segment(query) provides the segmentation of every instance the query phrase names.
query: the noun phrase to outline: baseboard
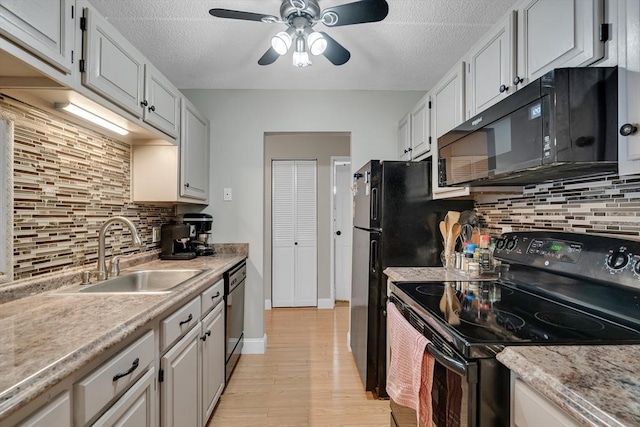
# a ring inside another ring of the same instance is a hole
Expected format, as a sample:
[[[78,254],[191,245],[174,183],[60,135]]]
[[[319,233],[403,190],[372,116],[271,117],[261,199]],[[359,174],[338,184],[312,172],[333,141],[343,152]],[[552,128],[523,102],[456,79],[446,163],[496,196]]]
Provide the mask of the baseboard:
[[[265,302],[265,310],[271,310],[272,308],[272,304],[270,299],[266,299]]]
[[[334,307],[334,302],[331,298],[321,299],[319,298],[317,302],[317,308],[320,309],[333,309]]]
[[[244,338],[244,341],[242,350],[242,354],[263,354],[266,352],[267,344],[267,336],[266,332],[262,338]]]

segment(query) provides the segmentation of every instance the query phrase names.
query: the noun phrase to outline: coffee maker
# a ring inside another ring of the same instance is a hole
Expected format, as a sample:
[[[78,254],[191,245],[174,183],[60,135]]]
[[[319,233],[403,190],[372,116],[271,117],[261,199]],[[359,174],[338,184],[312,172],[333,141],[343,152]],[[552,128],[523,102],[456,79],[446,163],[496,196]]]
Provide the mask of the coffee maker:
[[[204,213],[184,213],[182,219],[184,224],[189,227],[189,238],[190,236],[192,250],[195,252],[197,256],[205,256],[214,254],[214,250],[210,242],[212,226],[212,216]]]
[[[163,224],[161,227],[161,253],[160,258],[164,260],[187,260],[195,258],[196,254],[192,247],[190,236],[190,227],[184,224]]]

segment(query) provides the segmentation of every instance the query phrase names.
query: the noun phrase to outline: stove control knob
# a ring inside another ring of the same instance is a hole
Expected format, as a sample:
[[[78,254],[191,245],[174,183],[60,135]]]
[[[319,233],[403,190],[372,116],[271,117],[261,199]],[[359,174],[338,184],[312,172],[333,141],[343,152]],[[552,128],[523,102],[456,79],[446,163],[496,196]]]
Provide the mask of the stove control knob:
[[[624,269],[628,265],[629,261],[629,255],[622,251],[618,250],[613,252],[609,255],[607,259],[606,264],[608,268],[614,271],[618,271]]]
[[[512,239],[507,242],[506,247],[507,250],[512,250],[516,247],[517,241],[516,239]]]
[[[502,238],[499,238],[496,242],[496,249],[500,250],[504,249],[506,241]]]
[[[640,278],[640,260],[639,258],[636,262],[633,270],[636,275]]]

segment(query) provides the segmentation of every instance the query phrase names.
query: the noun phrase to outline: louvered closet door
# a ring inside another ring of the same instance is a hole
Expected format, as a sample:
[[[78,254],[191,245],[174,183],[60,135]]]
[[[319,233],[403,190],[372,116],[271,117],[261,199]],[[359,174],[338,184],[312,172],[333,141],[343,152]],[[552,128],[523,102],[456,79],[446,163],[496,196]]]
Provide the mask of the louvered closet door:
[[[317,228],[316,161],[287,161],[272,161],[272,208],[273,212],[272,219],[273,226],[272,235],[272,307],[286,307],[317,306]]]

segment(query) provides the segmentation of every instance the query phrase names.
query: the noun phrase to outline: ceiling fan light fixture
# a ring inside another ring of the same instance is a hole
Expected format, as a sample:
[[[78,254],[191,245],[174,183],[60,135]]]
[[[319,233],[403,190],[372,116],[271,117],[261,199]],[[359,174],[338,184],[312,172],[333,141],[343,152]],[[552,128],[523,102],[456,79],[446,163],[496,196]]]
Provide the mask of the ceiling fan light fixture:
[[[308,43],[310,53],[317,56],[323,54],[327,47],[327,41],[321,33],[317,32],[313,32],[307,36],[307,45]]]
[[[296,48],[293,54],[293,65],[296,67],[304,67],[312,65],[309,55],[306,49],[306,42],[304,36],[301,35],[296,38]]]
[[[286,32],[280,32],[273,37],[272,37],[271,41],[271,45],[274,50],[280,55],[286,54],[290,47],[292,43],[292,39],[290,35]]]

